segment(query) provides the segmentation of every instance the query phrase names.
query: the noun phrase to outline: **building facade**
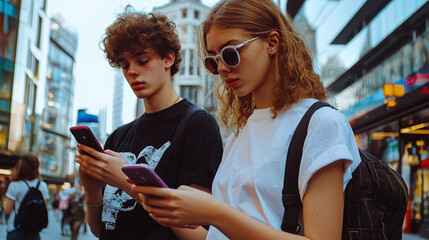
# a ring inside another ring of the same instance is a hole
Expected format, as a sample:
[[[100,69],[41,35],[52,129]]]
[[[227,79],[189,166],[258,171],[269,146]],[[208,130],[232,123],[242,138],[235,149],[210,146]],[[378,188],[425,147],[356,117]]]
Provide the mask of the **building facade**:
[[[305,18],[316,30],[316,64],[330,97],[329,101],[346,115],[355,133],[359,147],[375,155],[401,174],[409,188],[410,202],[403,232],[410,232],[429,237],[429,67],[429,2],[425,0],[384,0],[376,1],[354,0],[333,0],[329,1],[313,0],[289,0],[285,10],[295,19]],[[405,95],[394,98],[396,105],[387,106],[387,92],[382,89],[384,84],[402,85]]]
[[[47,0],[0,0],[0,126],[0,174],[9,174],[22,153],[32,153],[38,155],[40,162],[40,171],[44,180],[50,183],[62,184],[68,173],[67,163],[70,159],[70,134],[68,130],[72,122],[72,105],[74,93],[74,57],[77,47],[77,35],[64,28],[58,20],[49,18],[46,13]]]
[[[113,131],[117,128],[123,125],[123,120],[122,116],[123,110],[124,88],[125,81],[123,74],[120,70],[115,71],[114,82],[113,96],[112,115],[112,131]]]
[[[69,129],[73,123],[73,109],[75,82],[74,72],[75,60],[75,56],[77,51],[78,37],[77,33],[72,32],[65,28],[59,20],[52,18],[50,28],[50,36],[46,76],[45,87],[43,91],[44,99],[44,105],[40,122],[41,131],[37,146],[39,146],[38,152],[41,160],[41,172],[46,178],[61,179],[74,171],[68,165],[71,148],[71,139]]]
[[[196,105],[210,111],[214,109],[214,101],[212,93],[213,88],[211,78],[204,68],[202,62],[198,56],[197,51],[197,36],[196,27],[204,20],[210,9],[199,0],[171,0],[168,4],[154,9],[153,12],[158,12],[164,14],[171,20],[175,22],[181,44],[181,49],[182,61],[180,64],[179,72],[173,77],[173,83],[180,96],[187,99]]]
[[[16,63],[21,61],[26,67],[25,58],[17,59],[18,29],[20,23],[21,1],[11,1],[1,0],[0,3],[1,8],[0,9],[0,49],[0,148],[1,168],[7,170],[14,166],[17,160],[16,154],[13,152],[18,152],[20,151],[19,147],[10,148],[10,144],[11,138],[10,134],[11,124],[12,92],[14,85],[14,75]],[[29,24],[31,17],[27,17],[26,22],[21,24]]]

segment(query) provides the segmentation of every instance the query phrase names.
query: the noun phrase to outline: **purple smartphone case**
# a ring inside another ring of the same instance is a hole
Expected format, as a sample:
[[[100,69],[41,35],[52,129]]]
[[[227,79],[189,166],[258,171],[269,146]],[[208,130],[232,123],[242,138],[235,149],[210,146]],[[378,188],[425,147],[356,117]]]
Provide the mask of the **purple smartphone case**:
[[[129,177],[131,181],[137,185],[150,186],[169,188],[156,173],[146,164],[136,164],[134,165],[125,165],[122,167],[122,171]]]

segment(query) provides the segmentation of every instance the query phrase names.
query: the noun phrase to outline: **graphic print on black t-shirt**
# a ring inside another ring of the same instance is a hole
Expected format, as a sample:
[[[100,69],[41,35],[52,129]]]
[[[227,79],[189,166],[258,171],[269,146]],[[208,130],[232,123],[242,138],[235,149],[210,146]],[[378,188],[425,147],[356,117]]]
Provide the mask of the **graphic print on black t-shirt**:
[[[135,207],[137,203],[134,199],[119,188],[106,185],[104,192],[104,205],[102,215],[102,222],[104,222],[106,230],[115,230],[116,225],[116,221],[119,211],[123,211],[125,212],[132,211]],[[152,170],[154,170],[164,153],[168,148],[171,144],[169,140],[158,149],[152,146],[146,146],[139,154],[137,158],[133,153],[127,152],[121,152],[120,154],[126,159],[129,164],[136,164],[137,160],[143,157],[148,164]]]

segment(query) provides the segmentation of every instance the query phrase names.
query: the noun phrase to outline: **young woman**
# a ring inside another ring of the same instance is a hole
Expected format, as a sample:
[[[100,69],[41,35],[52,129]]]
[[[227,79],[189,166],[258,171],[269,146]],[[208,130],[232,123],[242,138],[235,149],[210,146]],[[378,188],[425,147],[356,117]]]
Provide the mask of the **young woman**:
[[[316,101],[326,99],[326,94],[317,74],[313,70],[312,58],[304,40],[298,33],[289,18],[283,15],[272,0],[225,0],[216,5],[202,25],[202,38],[200,42],[205,56],[204,63],[207,70],[221,78],[217,91],[220,104],[220,115],[224,124],[233,128],[235,132],[227,141],[221,164],[213,182],[212,192],[213,196],[184,186],[177,190],[138,186],[131,187],[141,196],[142,204],[151,217],[164,226],[211,225],[205,238],[213,239],[340,239],[342,231],[343,191],[360,159],[353,132],[346,118],[339,112],[330,108],[323,108],[315,112],[310,122],[304,147],[298,182],[303,207],[300,217],[302,229],[297,235],[281,231],[281,225],[283,214],[282,193],[286,156],[293,133],[307,109]]]
[[[7,239],[10,240],[17,239],[40,240],[40,233],[26,233],[16,230],[14,226],[15,213],[17,213],[21,203],[28,191],[30,187],[36,187],[37,185],[42,194],[46,204],[47,199],[50,199],[49,190],[46,183],[40,180],[39,173],[39,160],[35,155],[29,154],[24,154],[19,160],[12,173],[11,179],[11,183],[10,183],[6,193],[6,198],[3,204],[5,214],[9,215],[13,213],[8,222],[7,231]]]

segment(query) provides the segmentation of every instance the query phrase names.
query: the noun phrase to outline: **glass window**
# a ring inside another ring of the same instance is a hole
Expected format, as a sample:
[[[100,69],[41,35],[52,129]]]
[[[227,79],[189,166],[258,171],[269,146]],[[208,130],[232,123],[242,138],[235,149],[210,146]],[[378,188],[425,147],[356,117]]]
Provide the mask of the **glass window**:
[[[41,9],[46,11],[46,0],[42,0]]]
[[[184,98],[185,98],[191,102],[195,104],[197,103],[198,91],[198,86],[188,85],[183,85],[181,86],[180,87],[180,95]]]
[[[41,17],[39,15],[39,20],[37,34],[36,41],[36,45],[40,50],[41,45],[41,41],[42,27],[43,21]]]
[[[181,53],[182,59],[183,59],[181,63],[180,64],[179,69],[179,73],[180,75],[184,75],[185,73],[186,56],[186,51],[184,50],[182,50]]]
[[[10,17],[6,17],[5,15],[0,13],[0,48],[0,58],[3,58],[11,61],[15,61],[16,49],[17,39],[18,25],[18,21],[15,19]]]
[[[394,169],[397,170],[399,161],[399,131],[398,122],[395,121],[378,127],[370,131],[370,153],[377,157]]]
[[[67,152],[66,147],[70,145],[69,140],[65,139],[65,138],[55,134],[49,132],[43,131],[42,134],[42,142],[40,146],[39,152],[41,152],[41,160],[40,169],[42,174],[65,177],[66,173],[67,154],[63,154]]]
[[[7,148],[8,132],[9,124],[0,123],[0,149],[4,150],[8,149]],[[4,114],[2,113],[0,113],[0,114]]]
[[[413,220],[421,220],[423,215],[428,210],[429,206],[422,206],[422,199],[429,199],[429,170],[423,168],[429,161],[429,113],[429,109],[425,109],[415,114],[407,116],[401,119],[401,135],[403,151],[402,160],[402,177],[408,186],[410,191],[411,207]]]
[[[180,29],[179,34],[179,38],[181,43],[183,43],[187,42],[187,25],[180,25],[179,28]]]
[[[189,65],[189,75],[194,75],[194,67],[195,63],[194,58],[194,50],[191,49],[189,52],[190,52]]]
[[[12,89],[13,74],[14,73],[3,69],[2,71],[2,75],[0,77],[0,99],[7,100],[9,100],[10,101]]]
[[[194,13],[194,17],[195,19],[199,19],[200,13],[198,10],[195,10]]]
[[[185,8],[183,9],[181,9],[182,17],[182,18],[186,18],[187,16],[187,9]]]

